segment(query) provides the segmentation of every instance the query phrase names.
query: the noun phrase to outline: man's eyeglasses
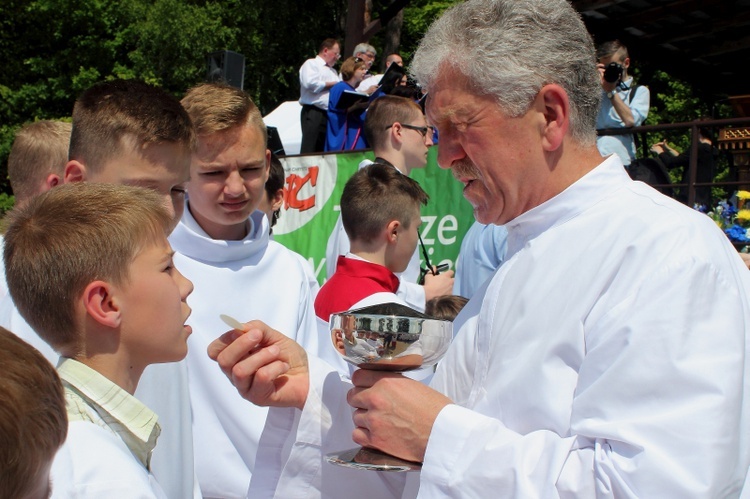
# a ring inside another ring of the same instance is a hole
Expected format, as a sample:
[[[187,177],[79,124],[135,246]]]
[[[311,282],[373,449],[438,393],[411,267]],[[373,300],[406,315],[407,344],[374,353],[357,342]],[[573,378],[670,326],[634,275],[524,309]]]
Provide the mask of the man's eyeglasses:
[[[400,124],[402,127],[413,130],[417,131],[421,134],[424,139],[429,131],[431,138],[434,134],[434,127],[429,125],[422,127],[413,125],[405,124]],[[395,123],[386,127],[386,130],[394,126]]]

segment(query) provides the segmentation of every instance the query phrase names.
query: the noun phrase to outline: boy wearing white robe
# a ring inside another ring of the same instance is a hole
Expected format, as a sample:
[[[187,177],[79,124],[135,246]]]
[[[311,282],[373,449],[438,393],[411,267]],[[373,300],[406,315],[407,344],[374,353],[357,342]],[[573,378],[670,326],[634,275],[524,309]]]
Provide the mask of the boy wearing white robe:
[[[182,101],[195,126],[198,142],[191,164],[191,178],[187,185],[188,197],[183,217],[169,239],[176,251],[175,265],[196,283],[196,290],[190,302],[194,310],[190,323],[194,331],[190,341],[192,352],[186,359],[192,412],[196,470],[203,497],[244,497],[256,462],[257,443],[268,411],[243,400],[215,367],[206,354],[207,345],[228,328],[218,317],[224,313],[242,320],[257,316],[281,328],[312,352],[319,354],[319,343],[308,280],[301,262],[284,247],[270,239],[268,219],[258,208],[269,172],[270,158],[265,127],[258,109],[246,93],[236,88],[214,84],[203,84],[189,90]],[[327,341],[320,347],[330,351],[334,355],[332,344]]]
[[[193,287],[172,265],[172,251],[167,239],[172,217],[157,194],[143,188],[89,183],[77,183],[56,188],[11,213],[3,251],[10,294],[25,320],[62,356],[57,368],[64,387],[69,425],[67,439],[54,460],[51,471],[52,497],[128,497],[161,498],[166,496],[150,470],[151,455],[161,430],[155,413],[133,396],[144,368],[152,363],[175,362],[185,358],[190,327],[184,324],[191,312],[186,300]]]
[[[136,80],[113,80],[94,84],[79,95],[73,108],[69,155],[63,174],[63,183],[89,182],[144,186],[158,193],[172,216],[171,229],[178,223],[184,206],[185,184],[189,177],[190,155],[194,140],[193,128],[189,118],[177,99],[161,88]],[[183,362],[151,365],[141,377],[136,396],[169,424],[163,425],[159,445],[154,452],[151,468],[168,497],[201,497],[194,475],[187,381]],[[10,296],[0,299],[0,324],[37,348],[54,366],[60,357],[27,323],[18,311]],[[57,179],[49,178],[51,182],[58,183]]]

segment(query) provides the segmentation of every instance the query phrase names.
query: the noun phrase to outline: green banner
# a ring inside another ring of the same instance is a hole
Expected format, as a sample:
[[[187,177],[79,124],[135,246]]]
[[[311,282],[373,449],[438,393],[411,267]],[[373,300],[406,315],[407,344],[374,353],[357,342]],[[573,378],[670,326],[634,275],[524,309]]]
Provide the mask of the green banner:
[[[313,267],[319,282],[323,284],[326,274],[325,250],[327,242],[339,216],[339,200],[345,184],[363,159],[374,159],[374,154],[370,150],[314,156],[288,156],[281,159],[285,172],[284,202],[279,220],[274,228],[275,240],[306,257]],[[463,185],[454,179],[450,171],[438,168],[436,159],[437,147],[432,147],[429,152],[427,167],[413,170],[411,175],[430,196],[428,205],[422,208],[422,224],[420,231],[432,265],[447,263],[453,270],[463,237],[474,220],[471,206],[462,196]]]

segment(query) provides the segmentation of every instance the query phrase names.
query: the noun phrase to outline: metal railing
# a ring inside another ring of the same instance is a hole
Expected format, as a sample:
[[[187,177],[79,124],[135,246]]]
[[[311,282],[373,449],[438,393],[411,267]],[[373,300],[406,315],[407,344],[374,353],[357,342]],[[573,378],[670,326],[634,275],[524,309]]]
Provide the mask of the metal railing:
[[[734,118],[710,120],[698,120],[689,122],[649,125],[626,128],[597,129],[598,135],[623,135],[630,134],[642,136],[649,133],[685,129],[691,129],[691,142],[690,158],[688,166],[688,184],[677,183],[673,184],[658,184],[653,187],[687,187],[687,206],[693,206],[695,202],[695,188],[707,186],[714,187],[748,185],[750,181],[746,180],[696,183],[699,136],[699,128],[717,129],[737,125],[750,125],[750,116],[741,118]],[[642,140],[640,145],[642,157],[650,157],[649,151],[650,147],[647,141]],[[714,146],[717,146],[717,141],[714,141]]]

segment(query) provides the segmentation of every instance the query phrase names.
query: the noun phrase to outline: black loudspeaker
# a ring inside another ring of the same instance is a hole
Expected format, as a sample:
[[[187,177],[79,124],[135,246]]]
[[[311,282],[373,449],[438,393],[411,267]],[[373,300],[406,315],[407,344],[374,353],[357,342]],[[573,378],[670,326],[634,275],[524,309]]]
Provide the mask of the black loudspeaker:
[[[245,57],[241,54],[227,50],[215,52],[206,55],[207,69],[206,82],[222,82],[237,88],[243,89],[244,85],[245,61]]]
[[[267,126],[268,142],[268,149],[273,153],[278,156],[285,156],[285,153],[278,129],[275,127]]]

